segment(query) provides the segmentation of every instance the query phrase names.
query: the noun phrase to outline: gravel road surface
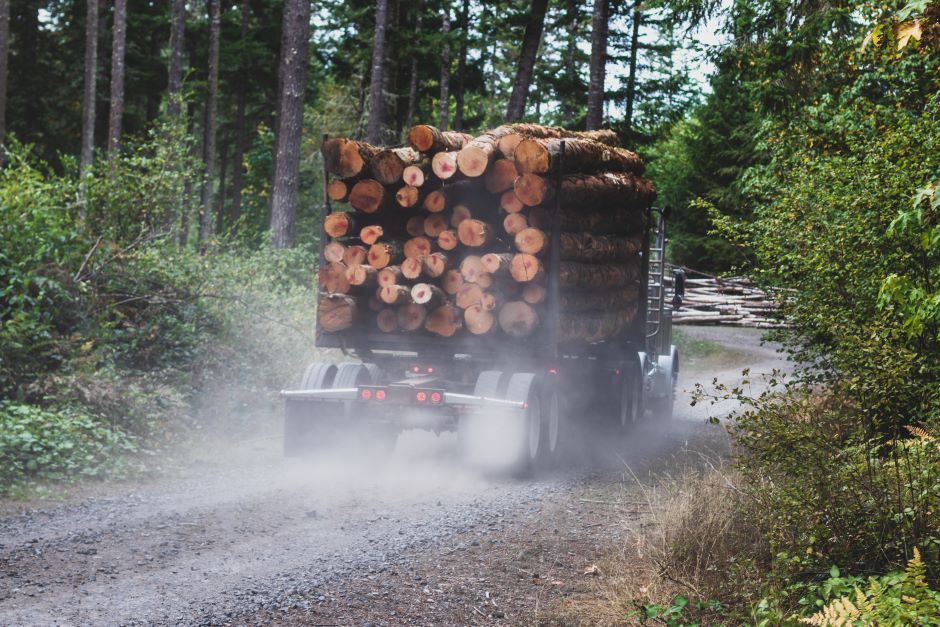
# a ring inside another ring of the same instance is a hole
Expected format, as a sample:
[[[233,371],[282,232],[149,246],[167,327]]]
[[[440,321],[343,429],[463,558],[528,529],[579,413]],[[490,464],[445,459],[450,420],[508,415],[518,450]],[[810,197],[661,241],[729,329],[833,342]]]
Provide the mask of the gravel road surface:
[[[688,406],[687,392],[697,381],[739,381],[741,367],[763,372],[783,365],[772,347],[761,346],[756,330],[687,329],[687,334],[721,343],[727,350],[710,358],[684,361],[674,422],[641,426],[625,449],[601,437],[580,444],[590,457],[529,481],[498,480],[454,464],[454,437],[416,432],[403,434],[391,459],[366,467],[339,458],[314,462],[282,459],[277,436],[210,456],[172,477],[130,485],[91,485],[63,503],[0,502],[0,625],[256,624],[395,625],[539,624],[551,620],[550,608],[576,589],[594,555],[619,541],[631,520],[605,506],[614,499],[621,505],[637,497],[628,487],[627,472],[641,474],[695,447],[721,442],[704,418],[729,412],[731,406]],[[631,521],[642,519],[643,507],[638,503]]]

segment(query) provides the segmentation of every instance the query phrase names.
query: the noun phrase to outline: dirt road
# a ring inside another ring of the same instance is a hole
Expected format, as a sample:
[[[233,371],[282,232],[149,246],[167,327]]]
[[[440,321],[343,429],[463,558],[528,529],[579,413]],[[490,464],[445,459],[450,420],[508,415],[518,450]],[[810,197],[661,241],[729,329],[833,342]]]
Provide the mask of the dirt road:
[[[528,483],[487,478],[453,463],[454,438],[420,433],[404,433],[392,459],[368,469],[337,459],[313,463],[282,459],[276,437],[235,452],[205,452],[205,460],[174,477],[128,487],[97,485],[91,495],[54,505],[4,503],[0,520],[0,624],[324,624],[328,625],[399,624],[523,624],[544,621],[544,611],[576,588],[594,554],[617,542],[630,522],[604,504],[633,498],[624,478],[626,465],[638,475],[706,439],[705,412],[724,413],[729,407],[689,407],[685,391],[676,402],[677,421],[641,427],[626,450],[614,450],[604,438],[587,443],[595,462],[572,464]],[[685,363],[679,388],[687,391],[696,380],[735,380],[744,366],[762,372],[781,365],[773,349],[759,346],[758,332],[698,329],[689,333],[711,339],[730,349],[714,358]],[[644,516],[639,503],[634,518]]]

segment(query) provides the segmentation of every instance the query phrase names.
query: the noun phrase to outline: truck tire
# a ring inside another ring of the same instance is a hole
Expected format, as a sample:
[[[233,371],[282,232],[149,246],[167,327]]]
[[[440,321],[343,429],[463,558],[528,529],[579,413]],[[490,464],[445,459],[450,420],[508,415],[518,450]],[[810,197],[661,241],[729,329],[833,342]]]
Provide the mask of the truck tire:
[[[470,415],[459,418],[457,431],[459,455],[465,460],[472,461],[475,456],[474,446],[483,446],[488,434],[481,432],[486,428],[476,416]],[[507,380],[502,371],[491,370],[480,372],[475,383],[473,395],[486,398],[501,399]]]
[[[639,363],[631,361],[624,365],[622,369],[622,378],[620,386],[620,396],[618,407],[619,430],[623,434],[628,432],[639,422],[643,415],[642,390],[642,373]]]
[[[674,416],[674,406],[679,370],[679,356],[678,351],[673,345],[669,356],[660,358],[660,364],[668,373],[667,389],[665,395],[650,402],[650,408],[655,420],[666,421],[672,420]]]
[[[565,426],[560,404],[557,381],[553,380],[543,380],[539,388],[541,395],[540,401],[543,439],[541,453],[543,466],[549,466],[560,458],[564,437]]]
[[[285,403],[285,413],[283,447],[284,455],[290,457],[300,456],[307,452],[316,445],[320,438],[316,437],[317,425],[317,416],[311,415],[309,404],[292,402],[288,399]],[[330,388],[337,374],[337,366],[329,363],[316,361],[309,364],[301,377],[300,390],[313,390]]]
[[[545,459],[545,449],[543,445],[544,438],[543,433],[542,398],[536,382],[536,375],[529,373],[515,373],[510,378],[506,389],[505,400],[525,403],[526,405],[519,416],[522,421],[521,428],[517,433],[519,440],[516,444],[517,450],[514,460],[510,468],[511,473],[517,476],[524,477],[532,474],[537,464]]]

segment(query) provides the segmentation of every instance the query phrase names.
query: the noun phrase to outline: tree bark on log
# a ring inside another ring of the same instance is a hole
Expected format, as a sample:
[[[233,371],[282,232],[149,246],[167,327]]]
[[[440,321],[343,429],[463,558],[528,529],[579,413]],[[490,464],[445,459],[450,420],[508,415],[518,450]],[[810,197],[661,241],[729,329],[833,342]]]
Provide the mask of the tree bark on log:
[[[518,175],[517,167],[514,161],[507,159],[496,159],[485,172],[484,179],[485,190],[493,194],[500,193],[513,189],[513,184]]]
[[[503,306],[500,310],[498,318],[499,324],[505,333],[511,337],[520,338],[527,337],[533,333],[539,323],[539,318],[537,313],[533,307],[527,303],[522,301],[511,301]]]
[[[326,169],[329,173],[342,178],[349,178],[359,175],[364,172],[381,149],[366,143],[343,138],[328,138],[322,144],[321,151]]]
[[[442,131],[431,125],[416,125],[410,129],[408,136],[409,143],[414,150],[427,154],[434,154],[445,151],[452,152],[459,151],[467,143],[472,140],[472,136],[465,133],[450,131]]]
[[[625,286],[637,280],[640,274],[640,263],[638,258],[635,262],[624,264],[587,264],[576,262],[560,262],[558,272],[559,286],[563,288],[606,289]]]
[[[371,160],[371,170],[375,179],[384,184],[391,185],[401,181],[406,167],[416,165],[422,161],[421,155],[410,148],[381,149]]]
[[[632,324],[638,308],[634,306],[627,309],[595,314],[561,315],[559,322],[559,336],[562,341],[596,342],[614,338],[625,332]]]
[[[630,173],[604,173],[593,175],[577,175],[565,176],[561,181],[559,197],[562,206],[585,206],[595,210],[631,207],[646,209],[651,206],[656,197],[655,188],[649,180]],[[532,207],[554,200],[556,186],[554,182],[540,175],[528,173],[520,175],[514,183],[514,192],[526,206]]]
[[[446,304],[436,309],[429,314],[425,323],[425,328],[430,332],[443,337],[452,337],[462,326],[460,310],[450,304]]]
[[[320,330],[327,332],[337,332],[350,328],[355,320],[356,312],[356,301],[351,297],[340,294],[329,294],[322,297],[318,308],[317,319]]]
[[[647,211],[637,209],[627,209],[603,211],[591,211],[580,213],[576,210],[566,210],[563,206],[561,214],[561,223],[560,227],[562,231],[595,233],[611,235],[615,234],[630,235],[636,234],[645,228],[647,220]],[[532,207],[528,213],[528,221],[531,226],[547,231],[552,228],[554,210],[547,209],[543,207]]]
[[[574,138],[590,140],[612,146],[619,146],[619,138],[613,130],[608,129],[588,131],[571,131],[564,128],[521,123],[508,126],[508,132],[502,134],[498,141],[498,146],[502,155],[507,158],[513,158],[516,146],[526,138],[549,139]]]
[[[566,313],[589,311],[595,310],[599,311],[620,310],[636,306],[640,295],[639,284],[630,284],[621,288],[594,290],[572,289],[561,291],[559,295],[559,308]]]
[[[560,234],[560,259],[566,261],[578,261],[590,263],[599,263],[624,262],[634,259],[642,250],[642,238],[638,236],[626,237],[595,235],[588,233],[574,233],[566,232]]]
[[[536,139],[530,138],[519,143],[515,150],[515,163],[520,173],[547,173],[556,171],[563,163],[564,173],[581,172],[628,172],[641,176],[645,170],[645,163],[636,153],[622,148],[608,146],[588,140],[572,138],[562,139]],[[564,142],[564,152],[562,157],[562,142]]]

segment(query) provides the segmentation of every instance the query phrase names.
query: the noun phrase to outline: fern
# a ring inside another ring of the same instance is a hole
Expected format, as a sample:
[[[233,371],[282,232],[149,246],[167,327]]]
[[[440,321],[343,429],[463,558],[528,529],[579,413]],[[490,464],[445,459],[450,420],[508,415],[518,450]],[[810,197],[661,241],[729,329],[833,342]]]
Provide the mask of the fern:
[[[926,575],[926,567],[922,559],[918,547],[913,547],[913,556],[909,561],[905,570],[905,577],[908,582],[918,588],[927,588]]]

